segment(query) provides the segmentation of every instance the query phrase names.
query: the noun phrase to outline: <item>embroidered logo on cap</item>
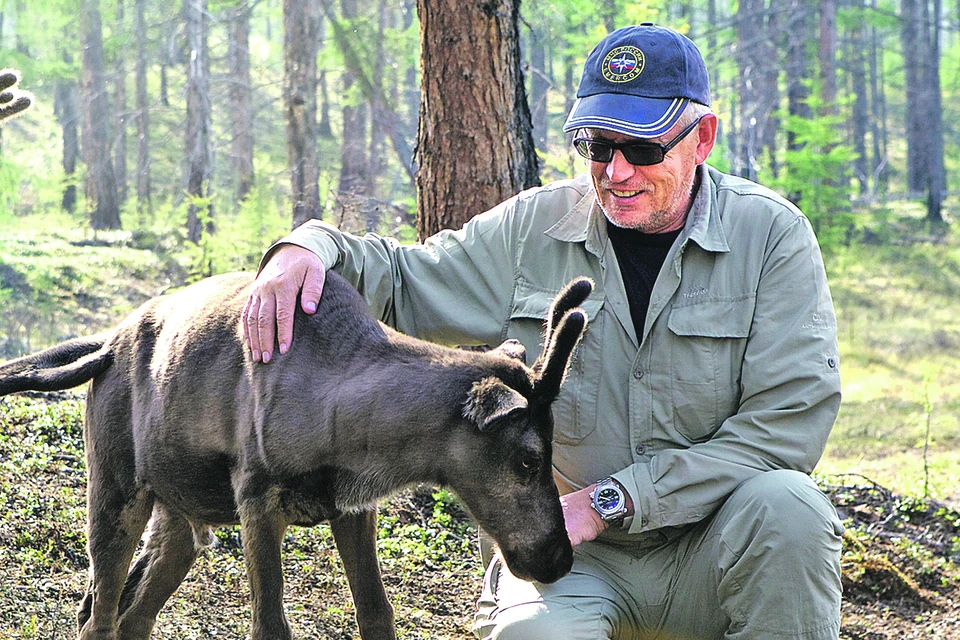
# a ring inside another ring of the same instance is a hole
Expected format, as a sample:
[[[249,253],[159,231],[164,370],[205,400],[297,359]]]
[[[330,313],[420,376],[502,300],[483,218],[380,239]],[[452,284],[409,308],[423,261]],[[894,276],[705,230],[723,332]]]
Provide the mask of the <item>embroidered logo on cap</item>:
[[[602,69],[603,77],[608,81],[614,83],[624,83],[636,79],[643,70],[645,62],[644,54],[639,48],[632,46],[620,46],[611,50],[604,59]]]

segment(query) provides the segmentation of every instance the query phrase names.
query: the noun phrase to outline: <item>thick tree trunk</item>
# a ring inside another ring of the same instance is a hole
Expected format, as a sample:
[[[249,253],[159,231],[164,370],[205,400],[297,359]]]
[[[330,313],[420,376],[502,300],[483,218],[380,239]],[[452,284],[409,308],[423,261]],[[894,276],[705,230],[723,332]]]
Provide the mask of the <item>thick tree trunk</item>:
[[[905,87],[907,100],[906,119],[907,154],[907,174],[908,188],[912,191],[919,192],[925,190],[928,185],[929,168],[928,164],[929,156],[926,146],[927,108],[925,103],[926,85],[923,63],[930,56],[926,48],[926,40],[922,35],[921,4],[927,0],[901,0],[901,10],[902,44],[904,59]]]
[[[62,164],[64,174],[68,181],[62,195],[61,204],[64,210],[71,213],[76,209],[76,185],[72,182],[76,169],[76,165],[80,150],[78,131],[78,124],[80,116],[78,105],[78,88],[76,80],[69,78],[61,78],[57,80],[55,100],[55,112],[61,124],[63,145]],[[73,56],[65,50],[62,55],[64,63],[69,66],[73,64]]]
[[[342,93],[345,99],[342,109],[343,127],[343,135],[341,145],[341,164],[338,187],[336,221],[341,228],[353,232],[360,232],[367,229],[366,212],[369,197],[366,191],[368,184],[367,141],[367,103],[359,98],[364,94],[358,83],[359,69],[348,65],[342,75]],[[357,0],[340,0],[342,19],[347,25],[358,17]],[[376,91],[373,81],[369,79],[373,89],[367,97],[371,102]]]
[[[234,8],[230,17],[228,40],[228,57],[230,72],[230,90],[232,141],[232,165],[236,189],[235,198],[238,203],[244,200],[253,185],[254,176],[253,153],[254,155],[252,84],[251,80],[249,43],[250,29],[250,8],[247,0],[243,0]]]
[[[421,34],[422,105],[417,150],[418,235],[423,238],[443,228],[458,228],[473,216],[490,208],[521,190],[539,184],[537,161],[533,142],[531,120],[521,71],[518,20],[519,0],[418,0]]]
[[[82,65],[83,69],[82,95],[83,105],[82,150],[87,169],[87,198],[92,209],[90,222],[93,229],[117,229],[121,227],[117,189],[110,144],[112,139],[110,131],[111,111],[106,91],[101,20],[98,0],[85,0],[81,7],[80,22],[83,45]]]
[[[284,0],[283,8],[284,30],[284,103],[285,107],[288,162],[291,173],[291,193],[293,200],[293,227],[297,226],[310,219],[320,217],[318,160],[316,142],[316,100],[317,14],[313,8],[314,0]]]
[[[145,216],[151,213],[150,144],[150,117],[147,84],[147,33],[145,17],[145,5],[148,0],[136,0],[135,11],[135,27],[137,40],[136,77],[137,142],[137,160],[136,179],[137,209],[142,222],[145,222]]]
[[[213,212],[211,197],[212,158],[211,119],[212,112],[210,94],[209,57],[207,43],[208,23],[207,0],[184,0],[187,44],[187,119],[185,143],[187,161],[186,176],[186,192],[193,200],[188,207],[187,238],[192,242],[199,244],[204,231],[211,232]],[[205,202],[196,202],[197,198]]]

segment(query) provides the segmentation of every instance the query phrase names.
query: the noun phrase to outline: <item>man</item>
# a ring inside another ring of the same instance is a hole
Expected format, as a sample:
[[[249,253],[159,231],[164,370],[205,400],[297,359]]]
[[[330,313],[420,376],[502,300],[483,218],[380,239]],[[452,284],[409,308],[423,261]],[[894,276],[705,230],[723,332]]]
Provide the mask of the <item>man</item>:
[[[253,357],[271,361],[277,330],[280,355],[289,347],[295,295],[302,290],[302,308],[314,311],[328,265],[347,277],[369,301],[373,313],[407,333],[450,344],[494,344],[513,336],[537,354],[542,320],[553,295],[574,275],[592,276],[597,288],[585,305],[591,321],[555,408],[554,466],[570,537],[577,549],[573,572],[552,585],[527,583],[514,578],[496,558],[488,569],[475,627],[477,637],[502,639],[777,638],[837,638],[839,630],[841,525],[832,506],[807,475],[819,461],[840,401],[835,319],[818,246],[808,222],[796,208],[769,190],[704,166],[717,136],[705,65],[693,42],[671,30],[644,24],[610,33],[590,54],[565,131],[575,131],[575,147],[588,161],[588,174],[526,192],[473,219],[459,231],[444,231],[419,245],[405,246],[371,235],[358,239],[316,220],[301,226],[269,252],[244,315]]]

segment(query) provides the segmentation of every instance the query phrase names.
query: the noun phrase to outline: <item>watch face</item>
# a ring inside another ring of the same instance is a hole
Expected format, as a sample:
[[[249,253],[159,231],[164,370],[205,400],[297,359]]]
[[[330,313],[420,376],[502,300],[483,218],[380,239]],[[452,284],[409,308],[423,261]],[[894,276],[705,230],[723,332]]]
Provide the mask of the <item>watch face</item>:
[[[622,499],[620,492],[616,489],[611,487],[603,487],[596,495],[596,502],[598,507],[602,512],[613,513],[619,509]]]

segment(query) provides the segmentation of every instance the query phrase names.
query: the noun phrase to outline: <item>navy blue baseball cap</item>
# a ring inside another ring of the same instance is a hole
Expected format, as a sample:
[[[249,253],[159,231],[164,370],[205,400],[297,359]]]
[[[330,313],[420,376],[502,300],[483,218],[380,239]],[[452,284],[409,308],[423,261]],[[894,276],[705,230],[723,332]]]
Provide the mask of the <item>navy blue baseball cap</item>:
[[[678,32],[648,23],[618,29],[607,36],[589,53],[577,92],[577,99],[562,129],[567,132],[582,128],[599,128],[635,137],[652,138],[665,134],[677,121],[690,101],[710,106],[709,80],[704,60],[693,42]]]

